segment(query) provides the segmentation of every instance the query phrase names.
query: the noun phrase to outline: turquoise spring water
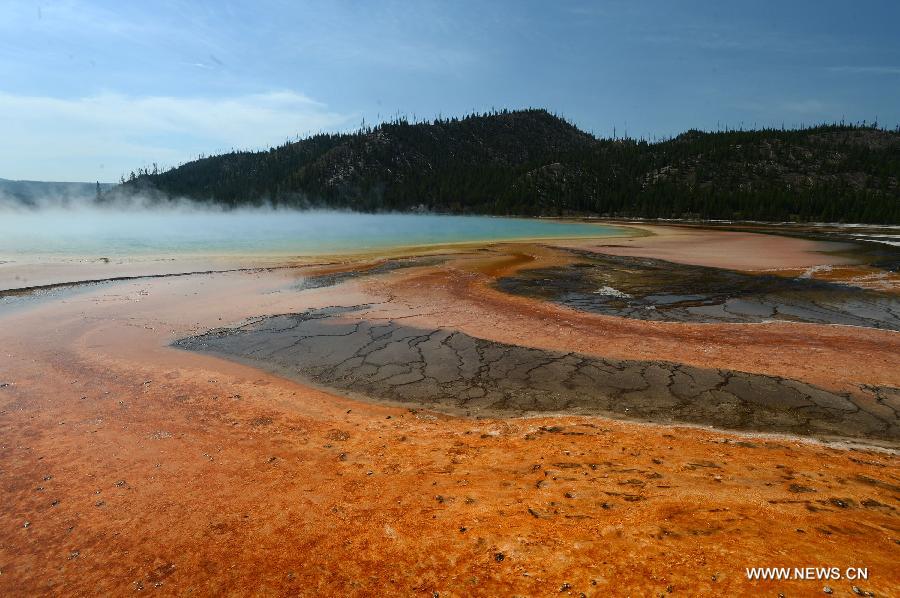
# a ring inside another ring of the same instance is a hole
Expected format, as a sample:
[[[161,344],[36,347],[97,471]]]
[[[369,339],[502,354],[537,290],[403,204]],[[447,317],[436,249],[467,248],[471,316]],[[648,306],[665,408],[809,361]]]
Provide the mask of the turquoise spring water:
[[[124,211],[91,209],[47,209],[0,213],[0,258],[68,256],[213,255],[310,255],[359,252],[383,248],[481,241],[496,241],[531,238],[574,238],[625,235],[624,229],[596,224],[495,217],[286,211],[282,210],[241,210],[229,212],[190,210],[157,210]]]

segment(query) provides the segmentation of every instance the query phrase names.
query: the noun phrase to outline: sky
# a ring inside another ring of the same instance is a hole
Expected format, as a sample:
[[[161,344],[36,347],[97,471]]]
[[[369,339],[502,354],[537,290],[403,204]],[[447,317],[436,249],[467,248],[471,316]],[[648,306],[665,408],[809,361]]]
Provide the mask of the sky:
[[[666,137],[693,128],[796,126],[826,121],[874,121],[892,129],[900,123],[900,2],[886,1],[633,1],[350,1],[255,0],[109,2],[0,0],[0,177],[10,179],[113,182],[134,169],[157,163],[161,168],[232,149],[261,149],[316,132],[351,130],[400,115],[420,119],[508,108],[543,107],[600,136]]]

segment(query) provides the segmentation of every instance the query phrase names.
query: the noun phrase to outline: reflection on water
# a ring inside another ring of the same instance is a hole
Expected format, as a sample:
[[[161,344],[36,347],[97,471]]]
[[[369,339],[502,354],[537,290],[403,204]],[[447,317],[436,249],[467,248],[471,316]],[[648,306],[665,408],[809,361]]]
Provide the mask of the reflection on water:
[[[176,209],[127,211],[94,209],[47,209],[43,210],[0,213],[0,257],[15,259],[30,255],[107,256],[162,254],[224,254],[301,255],[358,251],[384,247],[525,238],[604,236],[620,234],[622,229],[589,224],[505,218],[399,214],[369,214],[253,209],[226,212]]]

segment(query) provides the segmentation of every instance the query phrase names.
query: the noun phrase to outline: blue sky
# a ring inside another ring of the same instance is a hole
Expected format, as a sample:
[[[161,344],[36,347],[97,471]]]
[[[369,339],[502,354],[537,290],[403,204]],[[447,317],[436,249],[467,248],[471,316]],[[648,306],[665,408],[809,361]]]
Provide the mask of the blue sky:
[[[665,136],[694,127],[792,125],[828,120],[874,120],[892,128],[900,122],[900,2],[764,1],[743,2],[699,1],[414,2],[268,1],[244,2],[36,2],[0,1],[0,177],[14,179],[112,181],[132,169],[155,162],[165,166],[234,148],[264,148],[295,136],[323,130],[346,130],[401,114],[422,118],[510,107],[545,106],[598,135]]]

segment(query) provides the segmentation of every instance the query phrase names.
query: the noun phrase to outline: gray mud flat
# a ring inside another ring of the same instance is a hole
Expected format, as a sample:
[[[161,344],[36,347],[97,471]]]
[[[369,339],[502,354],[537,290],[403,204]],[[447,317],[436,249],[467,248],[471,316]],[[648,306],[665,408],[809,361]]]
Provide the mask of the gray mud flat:
[[[726,429],[809,435],[818,437],[879,440],[894,444],[900,437],[900,389],[864,387],[853,393],[839,394],[793,380],[726,370],[701,368],[664,362],[617,360],[503,344],[444,329],[425,330],[391,321],[364,319],[364,305],[352,308],[329,308],[262,318],[236,328],[217,329],[175,342],[180,348],[214,354],[249,364],[274,373],[355,396],[468,416],[520,416],[547,413],[595,414],[662,423],[680,422],[715,426]]]
[[[546,300],[584,311],[651,321],[748,323],[776,320],[824,324],[841,324],[900,331],[900,300],[894,295],[838,284],[814,280],[750,274],[723,269],[677,264],[658,259],[612,256],[583,252],[572,252],[580,258],[576,264],[550,268],[526,270],[497,281],[495,286],[504,292]]]

